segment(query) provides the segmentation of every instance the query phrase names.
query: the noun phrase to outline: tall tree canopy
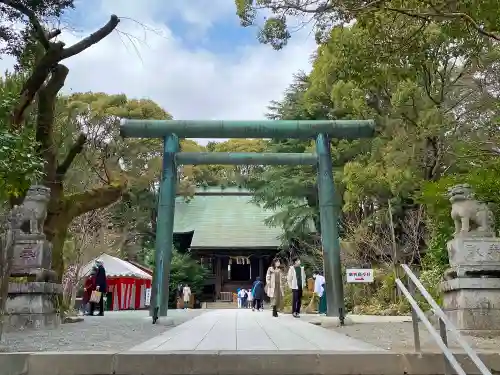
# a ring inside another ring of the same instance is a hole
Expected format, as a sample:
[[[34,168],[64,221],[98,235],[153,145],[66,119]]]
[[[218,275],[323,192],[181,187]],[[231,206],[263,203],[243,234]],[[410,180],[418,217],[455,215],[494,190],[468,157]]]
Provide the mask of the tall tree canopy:
[[[449,237],[450,226],[446,188],[458,181],[469,181],[475,186],[481,199],[495,202],[498,140],[498,46],[482,32],[467,32],[461,18],[447,22],[430,15],[425,19],[378,8],[357,13],[356,21],[348,26],[335,26],[329,16],[336,15],[336,9],[322,9],[324,22],[332,22],[322,37],[313,61],[313,69],[309,75],[301,74],[285,93],[283,99],[272,103],[270,119],[359,119],[374,118],[377,123],[377,134],[374,139],[351,142],[332,141],[336,183],[343,206],[341,225],[343,241],[358,254],[358,260],[419,261],[425,252],[433,267],[445,267],[447,262],[445,242]],[[271,207],[281,207],[282,212],[270,219],[271,223],[289,226],[293,233],[306,218],[317,218],[315,175],[314,169],[303,167],[269,167],[253,182],[257,200]],[[246,2],[250,16],[259,7],[268,7],[278,13],[284,11],[284,4],[296,10],[286,14],[311,13],[315,18],[320,9],[300,9],[300,2],[277,1],[273,2]],[[273,151],[304,152],[314,147],[312,143],[293,141],[272,141],[269,146]],[[287,30],[275,31],[267,41],[279,49]],[[394,225],[395,240],[390,237]],[[344,22],[352,19],[345,13]],[[393,244],[398,252],[394,257]],[[384,7],[393,2],[382,2]],[[334,8],[336,2],[327,2]]]
[[[53,147],[54,152],[53,159],[47,158],[43,183],[52,189],[45,229],[48,239],[54,243],[53,258],[54,268],[61,272],[63,268],[61,251],[69,226],[73,219],[85,213],[108,206],[120,199],[130,182],[137,188],[151,186],[159,171],[155,167],[155,160],[160,156],[161,146],[159,140],[123,140],[119,135],[119,118],[152,119],[165,119],[171,116],[150,100],[130,100],[124,95],[108,95],[101,93],[84,93],[60,98],[59,130],[52,135],[53,142],[60,147]],[[46,166],[57,164],[58,166],[52,170]]]
[[[259,13],[271,12],[272,16],[266,18],[264,25],[259,33],[259,40],[264,43],[272,45],[275,49],[281,49],[286,45],[292,34],[296,30],[304,23],[313,23],[318,41],[328,39],[329,33],[336,24],[348,24],[355,20],[368,26],[378,26],[380,17],[392,28],[401,27],[401,25],[392,25],[390,20],[403,19],[412,22],[417,21],[424,26],[432,23],[437,24],[449,37],[475,38],[479,35],[494,41],[500,41],[500,27],[499,14],[500,6],[496,0],[480,1],[482,2],[438,0],[432,2],[423,0],[376,0],[370,1],[357,0],[235,0],[238,15],[243,26],[252,26],[259,18]]]

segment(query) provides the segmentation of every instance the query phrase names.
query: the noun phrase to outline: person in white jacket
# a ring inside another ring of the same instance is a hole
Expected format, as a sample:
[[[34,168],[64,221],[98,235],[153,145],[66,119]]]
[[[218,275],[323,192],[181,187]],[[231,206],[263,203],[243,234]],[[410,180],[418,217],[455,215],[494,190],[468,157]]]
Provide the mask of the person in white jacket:
[[[306,277],[304,268],[301,264],[300,259],[297,257],[293,259],[293,266],[289,267],[287,278],[288,284],[292,291],[292,315],[297,318],[300,317],[300,311],[301,307],[303,290],[306,284]]]
[[[315,281],[314,290],[315,294],[319,297],[318,311],[320,315],[326,315],[327,311],[326,294],[324,289],[325,285],[325,279],[323,275],[319,272],[318,273],[317,271],[313,273],[313,277]]]
[[[191,295],[191,291],[190,287],[186,284],[183,288],[183,295],[184,309],[187,309],[187,307],[189,304]]]

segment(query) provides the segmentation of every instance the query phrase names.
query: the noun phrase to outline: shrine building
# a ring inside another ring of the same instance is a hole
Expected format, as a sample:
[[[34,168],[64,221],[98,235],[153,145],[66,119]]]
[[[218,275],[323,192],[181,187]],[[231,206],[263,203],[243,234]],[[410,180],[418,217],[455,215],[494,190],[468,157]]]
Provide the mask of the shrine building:
[[[209,271],[210,275],[206,280],[203,294],[200,298],[205,301],[232,301],[232,294],[239,288],[250,288],[257,275],[264,279],[266,271],[275,255],[280,251],[282,230],[280,227],[271,227],[265,224],[265,220],[275,213],[271,210],[267,210],[251,202],[252,194],[249,190],[236,187],[205,187],[198,188],[193,197],[188,200],[180,196],[176,198],[174,229],[174,246],[181,252],[189,252],[194,258],[199,260]]]

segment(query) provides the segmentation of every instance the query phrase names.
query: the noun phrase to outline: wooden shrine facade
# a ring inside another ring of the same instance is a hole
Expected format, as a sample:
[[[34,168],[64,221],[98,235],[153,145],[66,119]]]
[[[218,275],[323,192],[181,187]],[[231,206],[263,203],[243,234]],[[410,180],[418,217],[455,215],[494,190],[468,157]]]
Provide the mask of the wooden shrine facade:
[[[243,188],[231,188],[212,187],[208,188],[199,188],[190,200],[186,200],[182,197],[177,197],[174,228],[174,245],[181,251],[188,251],[196,259],[201,262],[210,273],[206,280],[202,301],[230,300],[238,288],[250,288],[258,275],[264,280],[267,269],[280,249],[281,244],[280,237],[282,233],[281,228],[270,227],[265,224],[265,220],[275,213],[251,202],[252,194]]]
[[[238,288],[244,288],[249,289],[258,276],[264,281],[266,272],[274,257],[278,249],[272,249],[255,251],[250,255],[240,249],[233,249],[226,251],[223,249],[219,249],[212,252],[205,250],[201,252],[194,251],[193,254],[209,272],[209,276],[206,280],[203,296],[204,300],[214,301],[218,300],[223,301],[228,301],[232,300],[232,294],[236,292]],[[194,255],[196,253],[204,255]]]

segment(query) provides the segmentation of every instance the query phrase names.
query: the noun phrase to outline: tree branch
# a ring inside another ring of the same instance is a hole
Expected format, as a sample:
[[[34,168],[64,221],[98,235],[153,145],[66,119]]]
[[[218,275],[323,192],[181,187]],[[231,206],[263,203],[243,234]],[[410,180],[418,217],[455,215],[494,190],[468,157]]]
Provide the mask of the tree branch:
[[[440,12],[436,13],[430,12],[420,12],[415,10],[409,9],[401,9],[382,6],[380,9],[384,9],[388,11],[396,12],[402,14],[412,17],[415,17],[423,19],[436,18],[459,18],[463,19],[466,23],[470,25],[479,33],[484,36],[491,38],[495,40],[500,41],[500,36],[493,32],[488,31],[484,29],[469,15],[465,13],[457,12]]]
[[[93,189],[80,193],[69,196],[67,198],[69,206],[69,214],[71,218],[77,217],[87,212],[106,207],[115,202],[121,197],[126,188],[126,183],[112,183],[112,184]]]
[[[45,34],[47,35],[47,39],[50,40],[60,35],[61,34],[61,30],[59,29],[55,29]]]
[[[336,12],[350,13],[355,15],[358,13],[380,10],[385,10],[390,12],[394,12],[415,18],[428,21],[432,18],[460,18],[475,29],[481,35],[500,41],[500,35],[491,31],[486,30],[473,18],[468,14],[461,12],[447,12],[443,11],[444,4],[440,10],[428,2],[434,12],[425,12],[414,9],[396,8],[384,5],[385,0],[374,0],[362,5],[350,7],[343,4],[343,1],[328,1],[314,8],[308,7],[311,3],[302,5],[298,2],[294,1],[284,1],[283,5],[274,4],[271,6],[262,6],[269,7],[274,11],[283,10],[291,10],[307,14],[312,14],[316,17],[322,14],[332,12]]]
[[[117,26],[120,21],[117,15],[112,15],[108,23],[98,30],[90,35],[79,42],[75,44],[70,47],[64,49],[62,55],[61,59],[65,59],[80,53],[103,39],[111,33]]]
[[[60,42],[51,43],[47,41],[48,45],[45,55],[41,59],[30,76],[25,83],[20,93],[19,101],[12,114],[12,128],[17,129],[21,126],[24,113],[29,106],[33,101],[36,94],[40,89],[49,75],[51,71],[58,63],[64,59],[79,53],[97,43],[111,33],[119,23],[119,19],[116,15],[112,15],[109,22],[101,28],[83,40],[68,48],[64,48],[64,43]],[[57,31],[47,34],[42,30],[45,39],[51,35],[57,34]],[[0,0],[0,3],[10,4],[13,0]]]
[[[56,181],[62,182],[67,172],[68,171],[77,155],[78,155],[82,152],[87,139],[86,135],[82,133],[80,134],[75,142],[71,147],[63,162],[57,167],[56,172]]]
[[[60,60],[60,56],[63,50],[64,44],[60,42],[55,43],[51,43],[49,48],[44,55],[36,65],[30,76],[26,81],[21,89],[19,101],[12,114],[12,126],[18,129],[22,122],[23,116],[25,111],[33,101],[36,94],[41,88],[52,70]]]

